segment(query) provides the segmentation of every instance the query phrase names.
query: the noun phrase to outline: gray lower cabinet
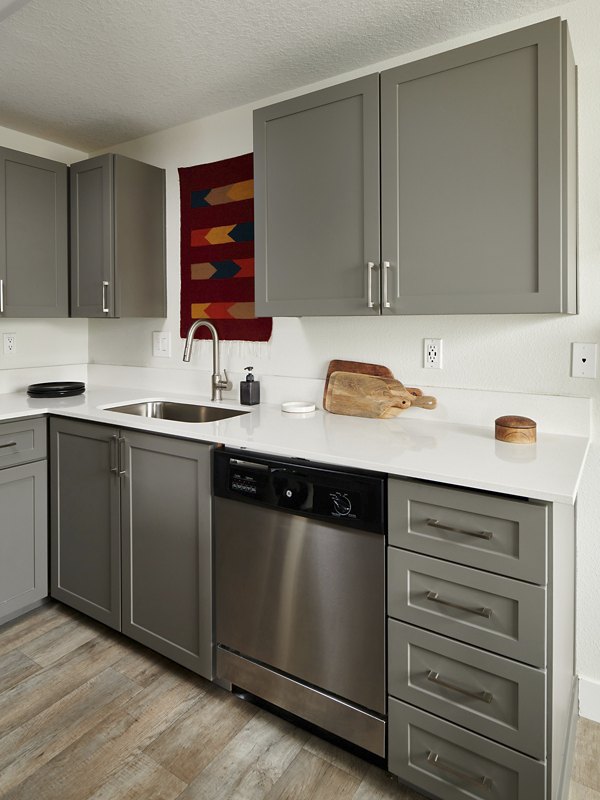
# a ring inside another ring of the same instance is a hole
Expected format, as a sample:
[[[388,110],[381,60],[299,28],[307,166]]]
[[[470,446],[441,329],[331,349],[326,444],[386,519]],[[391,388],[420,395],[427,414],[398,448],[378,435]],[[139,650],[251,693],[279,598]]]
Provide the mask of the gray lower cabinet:
[[[204,444],[73,420],[54,418],[50,420],[52,469],[51,492],[51,595],[210,679],[213,675],[212,628],[212,603],[211,494],[210,481],[211,447]]]
[[[115,428],[73,420],[50,418],[51,485],[51,596],[117,630],[121,628],[120,513],[120,481],[116,468],[116,451],[119,433]]]
[[[0,317],[67,317],[69,313],[68,302],[68,221],[67,165],[28,154],[0,147],[0,274]]]
[[[390,477],[388,497],[389,536],[388,557],[388,766],[401,780],[440,800],[493,797],[497,800],[567,800],[572,748],[578,704],[574,664],[574,507],[556,503],[543,503]]]
[[[211,447],[198,443],[131,431],[123,431],[121,512],[122,524],[122,632],[208,678],[212,678],[213,650],[212,646]]]
[[[256,258],[256,306],[259,313],[286,316],[337,314],[430,314],[576,312],[576,70],[566,24],[557,18],[363,78],[254,111]],[[381,203],[375,193],[381,173]]]
[[[33,607],[47,595],[48,584],[47,531],[47,480],[45,419],[0,424],[0,623],[7,621]]]
[[[165,212],[165,170],[120,155],[106,154],[70,165],[71,257],[71,317],[165,317],[166,313]]]

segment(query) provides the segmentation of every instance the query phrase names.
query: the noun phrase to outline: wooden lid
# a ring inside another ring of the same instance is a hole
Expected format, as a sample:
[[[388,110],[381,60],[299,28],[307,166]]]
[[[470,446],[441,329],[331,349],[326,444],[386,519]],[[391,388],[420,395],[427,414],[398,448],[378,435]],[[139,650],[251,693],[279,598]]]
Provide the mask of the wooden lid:
[[[495,420],[496,425],[509,428],[536,428],[536,422],[530,418],[519,416],[508,415],[500,417]]]

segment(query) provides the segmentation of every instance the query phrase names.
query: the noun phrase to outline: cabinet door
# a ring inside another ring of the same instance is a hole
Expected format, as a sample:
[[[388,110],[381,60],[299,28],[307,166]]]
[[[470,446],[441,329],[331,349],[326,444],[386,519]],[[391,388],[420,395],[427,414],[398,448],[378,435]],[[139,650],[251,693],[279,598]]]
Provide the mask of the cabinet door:
[[[39,461],[21,466],[0,470],[0,622],[7,620],[47,596],[47,470],[45,461]]]
[[[257,315],[297,316],[308,315],[371,315],[379,313],[377,265],[379,261],[379,76],[375,74],[254,111],[256,309]],[[369,261],[375,265],[369,278]],[[373,304],[369,308],[369,287]]]
[[[0,299],[0,317],[68,317],[67,178],[67,165],[0,147],[0,273],[1,286]]]
[[[126,430],[122,483],[123,633],[210,679],[213,673],[212,631],[210,446]]]
[[[541,23],[386,71],[381,76],[382,157],[382,255],[390,306],[384,313],[494,313],[572,311],[568,288],[567,230],[565,226],[567,181],[564,145],[567,137],[574,138],[574,113],[567,120],[567,94],[561,102],[565,71],[571,58],[559,18]]]
[[[118,430],[111,427],[83,422],[53,418],[50,423],[51,463],[51,596],[120,631],[121,612],[120,601],[120,538],[118,461],[117,456]]]
[[[71,247],[71,317],[114,317],[114,268],[113,155],[107,154],[74,164],[70,169]]]

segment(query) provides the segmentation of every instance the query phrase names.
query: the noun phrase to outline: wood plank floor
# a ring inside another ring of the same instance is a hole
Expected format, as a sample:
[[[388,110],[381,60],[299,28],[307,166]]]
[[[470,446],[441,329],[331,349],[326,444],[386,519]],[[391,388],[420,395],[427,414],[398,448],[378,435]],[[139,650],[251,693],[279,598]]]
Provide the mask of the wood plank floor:
[[[60,604],[52,603],[0,629],[0,797],[12,800],[249,800],[422,800],[422,796],[401,787],[390,774],[242,700]],[[600,800],[600,726],[580,721],[571,800]]]

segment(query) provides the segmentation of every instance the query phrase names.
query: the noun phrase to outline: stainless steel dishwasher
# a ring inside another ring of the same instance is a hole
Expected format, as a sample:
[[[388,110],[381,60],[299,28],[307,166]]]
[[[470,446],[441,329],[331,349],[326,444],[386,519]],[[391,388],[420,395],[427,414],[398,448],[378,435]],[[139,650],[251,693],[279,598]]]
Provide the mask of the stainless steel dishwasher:
[[[385,479],[379,475],[222,449],[214,452],[214,492],[217,677],[245,690],[379,756],[385,756]]]

